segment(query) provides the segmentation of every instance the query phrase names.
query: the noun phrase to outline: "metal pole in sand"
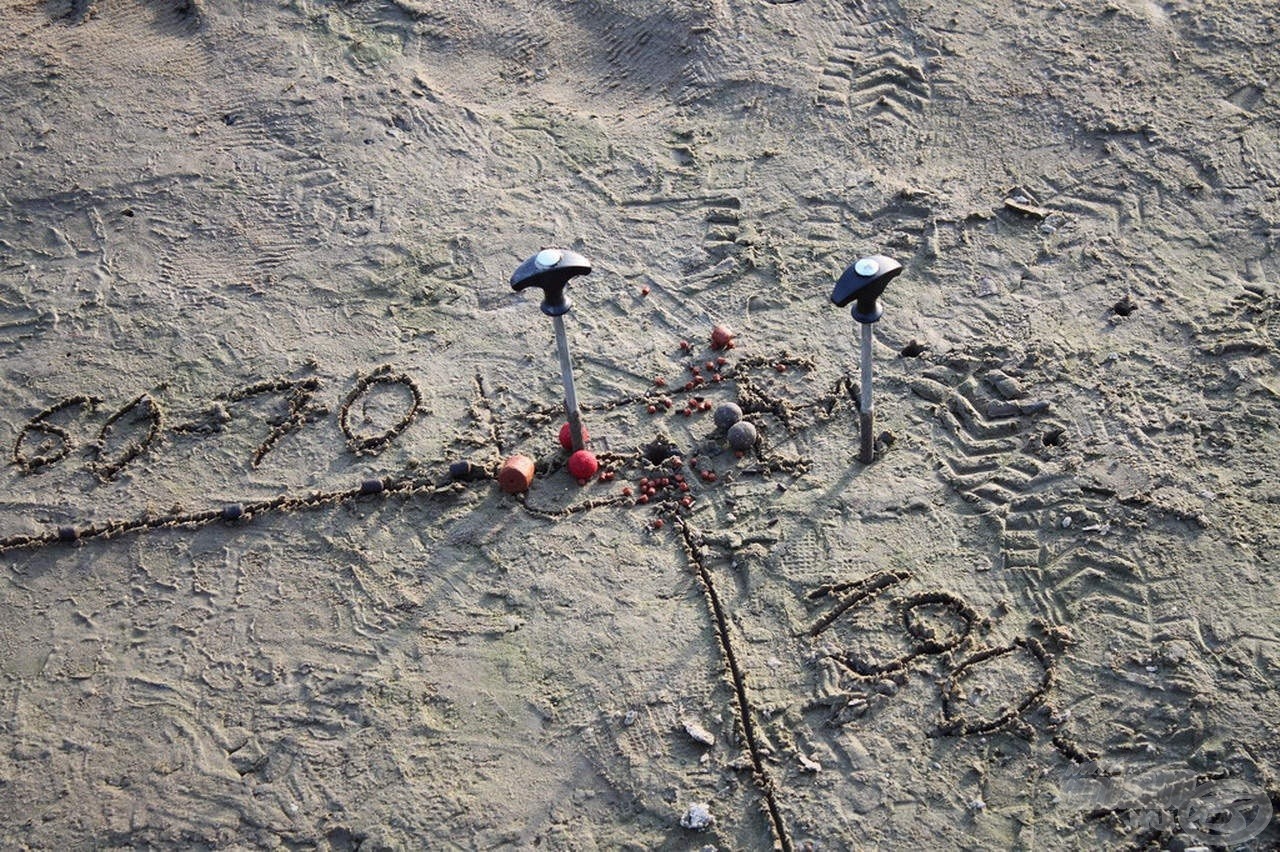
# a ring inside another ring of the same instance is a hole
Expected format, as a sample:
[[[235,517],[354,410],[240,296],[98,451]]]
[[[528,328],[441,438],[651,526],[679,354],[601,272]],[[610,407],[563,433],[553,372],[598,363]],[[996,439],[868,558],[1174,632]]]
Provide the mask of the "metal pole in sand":
[[[874,456],[874,440],[872,388],[872,365],[873,323],[862,323],[861,328],[861,382],[860,405],[860,431],[861,445],[860,460],[865,464],[870,464]]]
[[[860,461],[869,465],[874,459],[874,412],[872,396],[872,371],[873,325],[884,314],[878,300],[888,283],[902,271],[902,266],[896,261],[880,254],[860,259],[848,267],[837,281],[831,297],[832,302],[841,307],[854,303],[851,313],[854,319],[861,324],[861,383],[859,401],[859,428],[861,444]]]
[[[569,426],[573,451],[584,449],[585,441],[572,369],[572,364],[562,315],[554,315],[553,320],[561,369],[565,396],[566,415]]]
[[[552,317],[554,326],[565,394],[565,405],[573,452],[584,449],[585,441],[572,370],[572,364],[563,317],[571,310],[571,302],[563,291],[573,277],[590,273],[593,267],[588,259],[574,251],[548,248],[525,260],[517,269],[510,280],[513,290],[520,291],[530,287],[540,287],[543,291],[544,299],[541,305],[542,312]]]

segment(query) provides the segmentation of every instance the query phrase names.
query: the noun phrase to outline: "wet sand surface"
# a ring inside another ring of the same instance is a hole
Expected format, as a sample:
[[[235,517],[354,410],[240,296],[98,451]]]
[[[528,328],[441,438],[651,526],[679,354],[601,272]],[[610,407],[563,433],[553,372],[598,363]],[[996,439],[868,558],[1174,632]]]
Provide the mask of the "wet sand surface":
[[[0,482],[0,835],[5,848],[1099,849],[1276,848],[1280,782],[1280,592],[1274,580],[1280,519],[1280,260],[1280,14],[1272,2],[976,3],[958,11],[926,2],[515,0],[494,3],[84,0],[0,4]],[[586,425],[608,476],[579,486],[555,437],[565,414],[551,322],[507,281],[521,260],[552,244],[591,258],[566,321]],[[903,263],[875,330],[877,461],[858,462],[858,325],[828,300],[835,278],[858,257],[881,252]],[[713,407],[737,402],[761,439],[739,458],[713,425]],[[537,460],[533,488],[510,497],[488,477],[514,452]],[[486,475],[452,483],[448,465],[465,459]],[[711,348],[714,324],[734,330],[733,349]]]

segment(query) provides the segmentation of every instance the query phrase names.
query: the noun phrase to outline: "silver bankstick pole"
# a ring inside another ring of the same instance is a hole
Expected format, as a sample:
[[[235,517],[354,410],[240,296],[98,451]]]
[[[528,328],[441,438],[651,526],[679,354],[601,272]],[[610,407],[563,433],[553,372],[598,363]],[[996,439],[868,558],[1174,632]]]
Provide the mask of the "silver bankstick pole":
[[[585,448],[583,428],[575,388],[571,359],[563,317],[571,310],[571,303],[564,290],[572,278],[591,273],[592,263],[582,255],[566,249],[546,248],[524,261],[512,275],[511,286],[517,292],[533,286],[542,289],[544,297],[541,307],[542,313],[552,316],[565,394],[565,407],[572,447],[575,452]]]
[[[556,315],[553,320],[565,394],[565,406],[572,444],[572,448],[575,452],[585,447],[580,411],[577,399],[572,368],[572,363],[562,314]]]
[[[861,373],[860,418],[861,451],[860,460],[865,464],[870,464],[874,458],[874,439],[872,389],[872,359],[873,323],[864,323],[860,326],[862,331],[861,344]]]
[[[837,281],[831,297],[833,303],[841,307],[853,305],[851,313],[854,319],[861,324],[861,382],[859,403],[860,461],[865,464],[873,463],[875,447],[872,387],[873,326],[881,318],[883,311],[878,300],[888,283],[902,271],[902,265],[883,254],[860,259],[848,267]]]

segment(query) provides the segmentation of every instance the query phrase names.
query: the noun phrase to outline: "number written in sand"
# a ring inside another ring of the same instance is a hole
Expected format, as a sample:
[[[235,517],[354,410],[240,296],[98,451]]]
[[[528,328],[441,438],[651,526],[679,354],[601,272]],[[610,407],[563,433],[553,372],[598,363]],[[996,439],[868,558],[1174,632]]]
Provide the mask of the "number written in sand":
[[[250,463],[256,469],[281,441],[332,410],[314,401],[322,383],[316,378],[277,377],[248,384],[220,395],[196,416],[169,425],[159,401],[145,392],[106,417],[93,440],[88,441],[88,454],[78,456],[102,483],[115,479],[129,464],[153,448],[161,434],[202,437],[224,432],[230,422],[249,422],[245,416],[236,417],[228,410],[245,409],[260,400],[278,399],[279,413],[268,418],[269,431],[251,452]],[[413,423],[422,407],[422,392],[408,375],[385,366],[359,378],[340,402],[338,424],[351,453],[372,455],[388,447]],[[24,474],[33,474],[65,462],[80,445],[74,430],[87,428],[83,421],[100,406],[99,398],[77,394],[54,403],[28,420],[21,428],[12,447],[11,460]]]
[[[142,454],[152,445],[160,431],[163,419],[160,408],[149,394],[143,393],[110,416],[101,428],[93,446],[94,457],[92,463],[93,472],[104,482],[114,479],[129,463]]]
[[[938,591],[922,593],[896,599],[892,603],[899,613],[901,628],[906,635],[908,650],[888,661],[874,661],[846,647],[833,655],[834,660],[855,675],[862,677],[876,677],[905,670],[917,657],[947,653],[969,642],[978,615],[966,602],[949,592]],[[912,575],[904,571],[884,571],[852,583],[843,583],[815,590],[809,597],[836,596],[836,605],[811,628],[810,635],[815,637],[831,629],[840,619],[852,617],[855,610],[868,605],[885,591],[910,579]]]
[[[62,400],[48,407],[27,421],[19,433],[13,447],[12,461],[28,474],[66,458],[77,443],[65,424],[59,421],[82,415],[85,411],[93,409],[100,402],[97,398],[81,395],[77,395]]]
[[[944,734],[965,735],[988,733],[1012,724],[1043,700],[1052,683],[1052,659],[1034,638],[1019,638],[1004,647],[978,649],[954,665],[942,685],[942,719],[939,728]],[[897,609],[908,650],[889,660],[873,660],[848,648],[839,648],[829,655],[844,670],[858,678],[877,678],[905,671],[918,658],[945,654],[963,648],[970,640],[979,616],[962,598],[945,591],[931,591],[895,599],[889,605]],[[907,571],[883,571],[853,582],[814,589],[809,598],[835,597],[836,603],[808,632],[814,638],[846,619],[857,628],[856,614],[887,590],[912,578]]]
[[[314,395],[320,386],[319,380],[314,378],[294,379],[280,377],[254,383],[235,390],[225,395],[226,401],[234,403],[253,399],[268,395],[280,395],[286,400],[287,411],[281,416],[270,421],[271,430],[254,450],[251,463],[256,469],[265,457],[281,440],[304,426],[310,415],[322,415],[328,412],[323,407],[311,405]]]
[[[1041,703],[1052,684],[1053,674],[1052,660],[1039,642],[1032,638],[1019,638],[1004,646],[979,650],[957,665],[942,686],[943,719],[940,728],[942,732],[959,736],[990,733],[1014,722],[1023,714]]]
[[[342,402],[339,412],[339,425],[346,439],[348,448],[356,454],[376,454],[386,447],[412,423],[422,405],[421,391],[405,373],[393,373],[390,367],[386,366],[360,378]],[[358,413],[362,429],[376,430],[385,425],[382,431],[358,431],[352,427],[353,410]]]

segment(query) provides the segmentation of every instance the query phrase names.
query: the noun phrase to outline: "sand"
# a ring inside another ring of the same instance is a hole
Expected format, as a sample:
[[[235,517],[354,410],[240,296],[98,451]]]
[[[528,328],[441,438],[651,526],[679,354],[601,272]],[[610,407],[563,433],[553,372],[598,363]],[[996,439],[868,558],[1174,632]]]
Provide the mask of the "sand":
[[[1274,579],[1280,515],[1280,260],[1280,17],[1273,2],[976,2],[958,10],[923,2],[576,0],[290,2],[49,1],[0,3],[0,441],[0,841],[6,848],[1095,849],[1276,848],[1280,781],[1280,593]],[[542,246],[570,247],[594,261],[566,319],[585,422],[612,481],[573,482],[555,435],[565,416],[551,322],[507,278]],[[881,252],[903,263],[875,330],[877,460],[858,463],[857,325],[828,299],[836,276],[859,256]],[[738,459],[699,402],[741,404],[761,443]],[[532,490],[509,497],[488,477],[514,452],[538,461]],[[733,350],[710,349],[714,323],[736,331]],[[648,505],[635,505],[640,480],[665,478]],[[480,479],[450,482],[453,461],[472,461]]]

